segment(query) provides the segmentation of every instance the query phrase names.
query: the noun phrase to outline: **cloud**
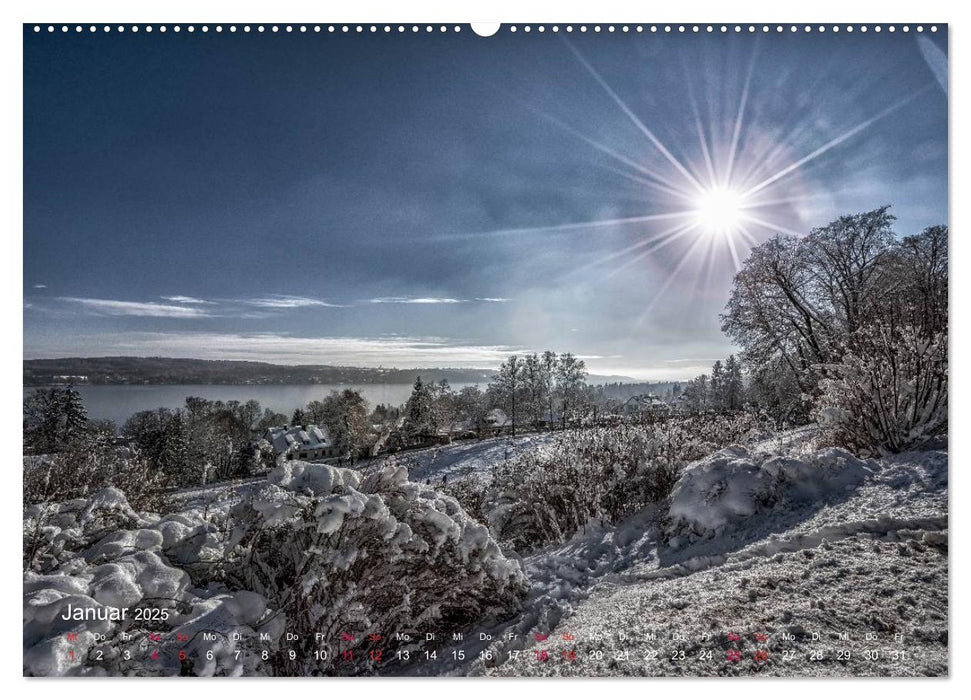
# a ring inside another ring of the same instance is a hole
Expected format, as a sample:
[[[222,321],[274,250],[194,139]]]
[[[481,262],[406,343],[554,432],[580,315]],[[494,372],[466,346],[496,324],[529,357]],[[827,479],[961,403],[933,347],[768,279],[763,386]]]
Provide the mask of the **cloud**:
[[[35,289],[46,289],[48,285],[44,284],[34,284],[33,287]]]
[[[181,304],[213,304],[213,302],[189,296],[176,295],[174,296],[163,296],[160,298]]]
[[[376,304],[453,304],[470,303],[469,299],[461,299],[450,297],[416,297],[392,296],[390,297],[381,297],[369,299],[369,303]],[[473,301],[496,303],[503,303],[510,300],[506,298],[490,297],[476,298]]]
[[[58,337],[31,343],[24,351],[31,357],[57,357],[65,354],[97,356],[107,354],[250,360],[286,364],[321,364],[372,367],[469,367],[494,368],[510,354],[524,351],[520,348],[504,346],[473,345],[451,339],[432,337],[307,337],[273,333],[157,332],[135,332],[76,336],[71,338],[69,351],[62,348]]]
[[[712,364],[722,358],[684,358],[682,359],[678,359],[664,360],[665,364],[684,365]]]
[[[238,300],[242,303],[262,308],[283,309],[287,309],[311,307],[322,307],[343,308],[342,305],[334,304],[317,299],[297,296],[279,295],[271,295],[264,297]]]
[[[103,299],[68,297],[60,297],[61,301],[79,305],[89,311],[103,315],[120,316],[135,316],[181,318],[195,318],[206,317],[210,315],[201,309],[168,304],[162,304],[151,302],[139,302]]]
[[[397,296],[393,297],[385,297],[373,298],[368,301],[373,304],[454,304],[465,303],[467,300],[446,297],[406,297]]]

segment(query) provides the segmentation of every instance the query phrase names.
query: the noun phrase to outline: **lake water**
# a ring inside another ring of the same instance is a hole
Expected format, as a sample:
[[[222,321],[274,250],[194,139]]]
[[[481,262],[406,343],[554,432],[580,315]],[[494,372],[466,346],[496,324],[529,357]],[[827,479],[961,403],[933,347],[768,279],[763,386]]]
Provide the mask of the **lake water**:
[[[312,400],[324,398],[331,390],[357,389],[369,403],[371,408],[381,403],[397,406],[405,403],[412,392],[412,384],[371,384],[356,386],[315,384],[311,385],[80,385],[75,387],[81,395],[90,419],[110,419],[120,428],[133,413],[163,407],[173,409],[182,407],[187,395],[222,401],[237,400],[242,402],[255,398],[262,406],[290,416],[295,408],[304,406]],[[34,391],[34,387],[23,387],[24,398]],[[456,383],[451,386],[456,391],[469,384]]]

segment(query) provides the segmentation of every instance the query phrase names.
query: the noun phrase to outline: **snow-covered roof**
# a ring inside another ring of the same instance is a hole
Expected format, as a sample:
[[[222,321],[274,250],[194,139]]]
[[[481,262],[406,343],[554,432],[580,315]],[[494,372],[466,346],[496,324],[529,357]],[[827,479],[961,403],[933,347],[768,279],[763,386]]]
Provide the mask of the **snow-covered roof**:
[[[494,408],[486,414],[486,421],[495,426],[505,426],[511,424],[511,422],[505,413],[505,412],[498,408]]]
[[[271,443],[278,454],[294,449],[304,449],[309,450],[333,447],[333,444],[325,427],[314,425],[280,426],[269,428],[265,437]]]

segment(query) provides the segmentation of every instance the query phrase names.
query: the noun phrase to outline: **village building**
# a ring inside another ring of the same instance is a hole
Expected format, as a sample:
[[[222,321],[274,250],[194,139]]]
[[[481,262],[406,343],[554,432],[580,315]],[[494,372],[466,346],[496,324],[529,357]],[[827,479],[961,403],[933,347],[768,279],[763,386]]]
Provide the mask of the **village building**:
[[[271,444],[278,460],[282,455],[283,459],[316,460],[336,458],[341,456],[338,449],[334,444],[325,427],[314,425],[304,425],[270,427],[263,438]]]

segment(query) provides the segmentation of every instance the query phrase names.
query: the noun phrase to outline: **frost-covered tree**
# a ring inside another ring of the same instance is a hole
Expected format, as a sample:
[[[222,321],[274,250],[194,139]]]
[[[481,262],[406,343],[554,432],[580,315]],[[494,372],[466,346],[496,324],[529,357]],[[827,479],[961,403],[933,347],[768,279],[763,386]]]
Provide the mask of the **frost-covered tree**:
[[[571,353],[564,353],[560,355],[556,373],[557,381],[562,407],[562,424],[565,429],[568,421],[575,418],[586,383],[587,370],[584,361],[578,359]]]
[[[833,437],[850,447],[880,452],[896,452],[918,445],[947,428],[948,374],[948,228],[939,226],[927,229],[918,235],[906,238],[895,249],[888,265],[892,271],[885,276],[885,290],[866,323],[844,339],[839,361],[829,364],[817,405],[816,415]]]
[[[52,453],[65,449],[73,442],[83,437],[87,429],[87,414],[79,392],[71,386],[62,388],[37,389],[24,400],[23,413],[25,450],[30,453]]]
[[[522,370],[523,388],[522,413],[527,423],[536,423],[541,420],[546,406],[546,383],[541,359],[536,353],[524,356]]]
[[[735,278],[731,295],[723,317],[723,329],[743,350],[742,359],[754,369],[775,360],[783,360],[804,392],[814,393],[821,377],[819,367],[839,358],[841,340],[861,326],[884,290],[883,279],[894,243],[892,225],[894,218],[886,206],[869,212],[841,217],[801,238],[780,234],[754,249]]]
[[[546,420],[552,425],[554,418],[554,404],[557,388],[557,368],[559,363],[559,359],[556,353],[548,350],[543,353],[540,364],[540,374],[543,384],[543,388],[546,401]]]
[[[325,426],[331,439],[341,455],[349,455],[355,458],[365,453],[372,443],[368,421],[369,408],[367,402],[357,390],[345,389],[341,391],[333,391],[322,401],[311,402],[318,416],[314,423]],[[312,407],[308,404],[308,413]]]
[[[524,364],[522,359],[516,355],[512,355],[504,362],[500,366],[489,385],[489,392],[492,402],[499,407],[508,415],[511,422],[511,433],[515,436],[517,424],[521,417],[521,409],[524,387],[523,368]]]
[[[476,385],[464,387],[454,395],[453,404],[456,419],[468,423],[474,430],[479,430],[488,410],[488,403],[485,395]]]
[[[715,410],[720,410],[725,407],[724,395],[725,389],[725,379],[726,372],[721,360],[717,360],[712,367],[709,383],[709,407]]]
[[[432,408],[432,416],[436,433],[448,432],[455,417],[455,397],[447,378],[442,378],[439,382],[430,385]]]
[[[732,411],[742,408],[744,401],[744,384],[741,365],[733,353],[727,358],[724,368],[724,374],[719,392],[720,396],[720,407]]]
[[[435,426],[432,401],[432,393],[429,385],[423,382],[419,375],[415,382],[412,393],[405,407],[405,416],[404,433],[410,441],[415,442],[435,432]]]
[[[687,400],[687,406],[690,411],[697,412],[703,411],[708,408],[710,399],[710,392],[709,379],[707,375],[701,375],[689,382],[684,391],[684,395]]]

